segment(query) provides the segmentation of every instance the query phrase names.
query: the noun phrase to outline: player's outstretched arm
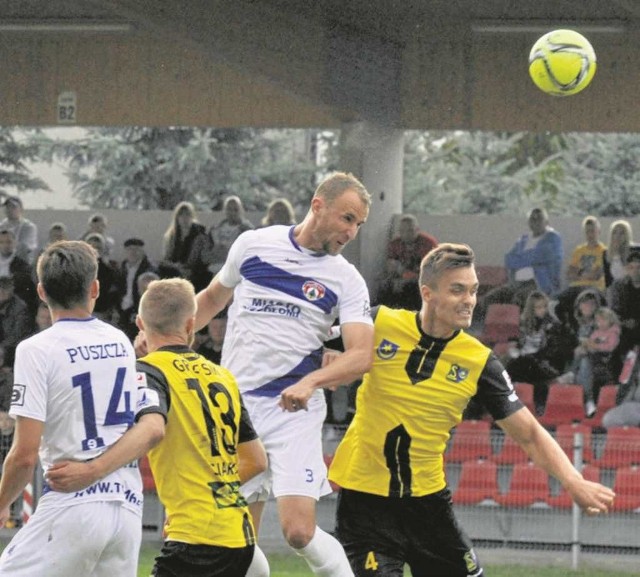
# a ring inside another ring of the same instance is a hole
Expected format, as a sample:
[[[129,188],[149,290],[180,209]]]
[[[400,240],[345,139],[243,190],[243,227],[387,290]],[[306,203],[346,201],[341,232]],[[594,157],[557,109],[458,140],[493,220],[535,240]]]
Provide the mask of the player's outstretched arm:
[[[0,481],[0,526],[4,526],[10,515],[9,509],[11,505],[19,496],[27,484],[33,480],[34,469],[38,461],[38,452],[44,427],[43,422],[25,417],[17,416],[13,442],[4,463],[2,477]]]
[[[373,361],[374,337],[373,326],[363,323],[354,323],[342,324],[341,331],[345,352],[331,359],[331,362],[323,361],[323,367],[309,374],[293,385],[283,390],[281,395],[280,406],[284,409],[292,412],[307,408],[307,402],[315,390],[319,388],[334,388],[338,386],[349,384],[359,378],[369,370]]]
[[[228,288],[221,283],[216,276],[205,289],[201,291],[196,295],[197,309],[196,315],[195,330],[198,331],[208,324],[211,319],[221,311],[222,311],[231,299],[233,294],[233,288]]]
[[[256,438],[250,441],[238,443],[238,472],[240,479],[243,484],[267,469],[268,463],[267,455],[261,440]]]
[[[140,458],[163,439],[165,428],[164,417],[159,413],[150,413],[142,415],[136,424],[123,435],[120,439],[97,458],[87,462],[65,461],[53,464],[45,474],[46,481],[53,490],[63,492],[71,492],[83,489],[108,475],[114,471],[135,460]]]
[[[515,413],[504,419],[497,421],[498,425],[521,446],[533,461],[537,465],[556,478],[569,493],[577,504],[589,515],[609,512],[616,494],[611,489],[603,485],[586,480],[582,476],[575,468],[565,453],[547,430],[543,428],[527,408],[522,408]]]

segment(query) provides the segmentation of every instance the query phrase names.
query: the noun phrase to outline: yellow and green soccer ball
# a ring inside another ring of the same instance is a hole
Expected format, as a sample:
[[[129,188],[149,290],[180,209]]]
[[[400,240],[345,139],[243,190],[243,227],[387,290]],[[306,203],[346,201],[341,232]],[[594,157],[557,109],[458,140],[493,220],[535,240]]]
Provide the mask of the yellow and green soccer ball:
[[[529,73],[534,83],[545,93],[556,96],[567,96],[577,94],[589,85],[596,71],[596,54],[589,41],[582,35],[572,30],[561,30],[550,31],[537,40],[531,50],[529,57]]]

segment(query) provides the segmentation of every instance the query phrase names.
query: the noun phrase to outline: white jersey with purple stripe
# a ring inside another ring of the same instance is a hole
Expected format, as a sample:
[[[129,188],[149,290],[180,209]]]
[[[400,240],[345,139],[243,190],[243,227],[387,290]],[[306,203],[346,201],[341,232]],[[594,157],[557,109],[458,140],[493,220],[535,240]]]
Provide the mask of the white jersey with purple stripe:
[[[14,383],[10,414],[14,417],[26,417],[45,423],[39,453],[40,462],[45,473],[52,464],[61,460],[87,461],[97,457],[120,439],[133,424],[138,400],[134,350],[130,341],[122,331],[96,318],[59,320],[49,328],[21,342],[17,347],[14,371]],[[63,507],[89,501],[119,501],[139,515],[142,511],[142,482],[136,461],[111,474],[83,491],[72,493],[55,493],[45,485],[43,496],[38,505]]]
[[[227,260],[218,277],[223,286],[235,288],[233,301],[230,308],[221,364],[234,373],[242,393],[270,397],[278,396],[282,390],[321,366],[323,344],[329,337],[331,327],[337,318],[341,325],[354,322],[372,325],[368,291],[364,280],[355,267],[340,255],[330,255],[314,253],[298,245],[293,236],[294,227],[272,226],[243,233],[231,247]]]

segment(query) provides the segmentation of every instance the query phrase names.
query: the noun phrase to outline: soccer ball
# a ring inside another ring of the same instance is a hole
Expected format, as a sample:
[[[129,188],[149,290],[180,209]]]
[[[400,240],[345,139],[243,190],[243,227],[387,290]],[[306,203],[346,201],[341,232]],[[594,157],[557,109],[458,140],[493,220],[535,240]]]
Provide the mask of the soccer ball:
[[[531,50],[529,57],[529,73],[534,83],[545,93],[556,96],[567,96],[576,94],[588,86],[596,72],[596,57],[594,49],[586,38],[577,32],[570,30],[555,30],[544,35],[536,41]]]

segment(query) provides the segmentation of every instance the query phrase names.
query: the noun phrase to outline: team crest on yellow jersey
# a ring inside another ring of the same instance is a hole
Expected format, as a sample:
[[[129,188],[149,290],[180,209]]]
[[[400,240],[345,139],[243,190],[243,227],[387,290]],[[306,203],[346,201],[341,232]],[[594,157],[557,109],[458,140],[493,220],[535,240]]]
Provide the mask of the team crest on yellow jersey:
[[[447,380],[457,383],[464,381],[468,377],[469,373],[469,369],[460,366],[456,364],[452,364],[450,369],[446,377]]]
[[[479,569],[476,555],[473,548],[465,553],[463,557],[468,571],[470,575],[477,571]]]
[[[399,347],[398,345],[384,338],[380,343],[376,351],[378,357],[383,360],[388,360],[394,357]]]

